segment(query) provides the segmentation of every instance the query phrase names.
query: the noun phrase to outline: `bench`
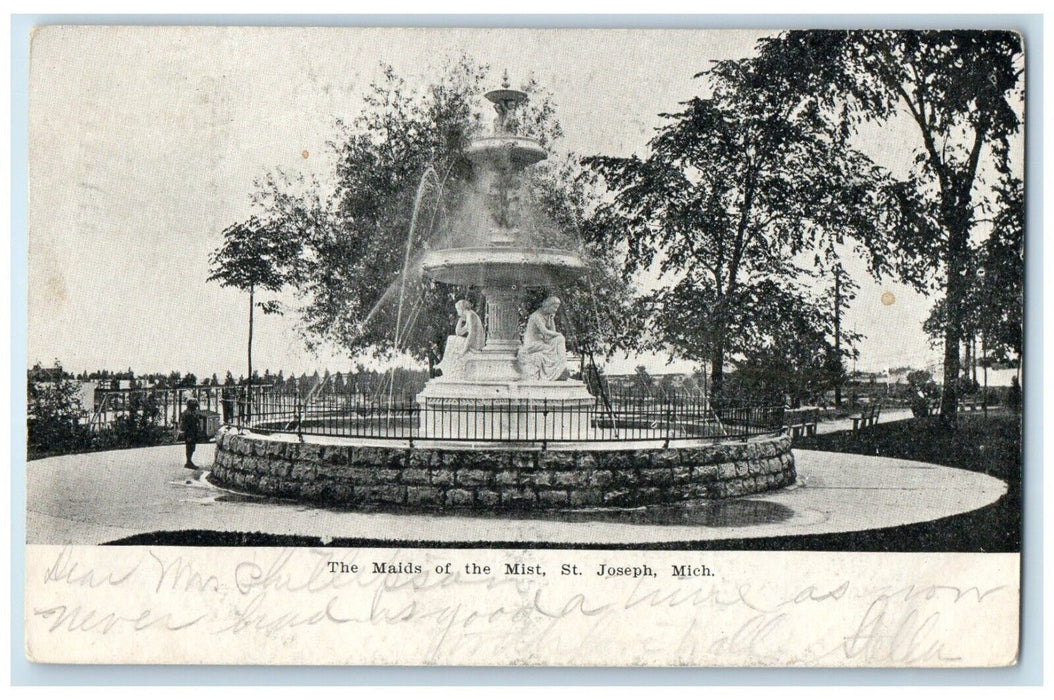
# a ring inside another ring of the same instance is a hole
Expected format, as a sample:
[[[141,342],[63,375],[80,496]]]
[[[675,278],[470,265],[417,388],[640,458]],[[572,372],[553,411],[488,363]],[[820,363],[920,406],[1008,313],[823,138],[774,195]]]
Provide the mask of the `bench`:
[[[816,434],[819,412],[819,408],[812,408],[808,409],[790,409],[785,412],[785,425],[790,428],[793,439],[799,438],[804,435],[808,436],[812,436]]]
[[[852,428],[853,432],[859,432],[860,429],[872,426],[877,424],[880,416],[881,408],[880,404],[874,404],[863,408],[859,414],[852,417],[853,426]]]
[[[939,411],[940,404],[938,400],[931,400],[933,401],[928,401],[923,405],[913,405],[912,409],[914,417],[925,417],[937,415]]]

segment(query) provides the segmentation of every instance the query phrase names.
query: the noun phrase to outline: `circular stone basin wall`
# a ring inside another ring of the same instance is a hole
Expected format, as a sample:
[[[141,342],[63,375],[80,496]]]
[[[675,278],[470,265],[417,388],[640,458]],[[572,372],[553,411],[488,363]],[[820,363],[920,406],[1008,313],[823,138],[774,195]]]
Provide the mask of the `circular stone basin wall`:
[[[294,435],[270,436],[221,428],[216,440],[216,457],[210,478],[219,485],[244,492],[332,505],[368,505],[471,509],[548,509],[594,507],[629,507],[741,496],[774,490],[795,483],[796,473],[788,435],[736,442],[678,444],[667,449],[627,449],[627,445],[603,444],[540,447],[506,446],[454,446],[358,445],[347,439],[341,445],[297,441]]]

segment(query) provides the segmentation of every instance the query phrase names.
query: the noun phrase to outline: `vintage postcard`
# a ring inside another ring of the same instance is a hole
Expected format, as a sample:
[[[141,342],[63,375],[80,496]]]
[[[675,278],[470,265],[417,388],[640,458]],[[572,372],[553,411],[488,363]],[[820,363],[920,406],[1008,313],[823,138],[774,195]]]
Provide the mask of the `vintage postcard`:
[[[1013,31],[501,29],[47,26],[33,32],[30,51],[25,652],[34,663],[835,667],[990,667],[1018,660],[1021,561],[1025,102],[1024,39]]]

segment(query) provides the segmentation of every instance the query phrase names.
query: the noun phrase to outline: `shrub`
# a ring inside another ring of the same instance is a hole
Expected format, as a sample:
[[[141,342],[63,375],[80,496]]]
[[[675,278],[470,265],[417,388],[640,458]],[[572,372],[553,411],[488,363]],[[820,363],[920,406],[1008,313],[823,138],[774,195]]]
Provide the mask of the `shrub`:
[[[43,454],[81,451],[90,448],[91,437],[87,426],[82,424],[83,407],[77,394],[79,390],[78,384],[62,373],[60,364],[56,363],[56,371],[48,381],[29,380],[27,387],[27,425],[28,449],[30,456]]]

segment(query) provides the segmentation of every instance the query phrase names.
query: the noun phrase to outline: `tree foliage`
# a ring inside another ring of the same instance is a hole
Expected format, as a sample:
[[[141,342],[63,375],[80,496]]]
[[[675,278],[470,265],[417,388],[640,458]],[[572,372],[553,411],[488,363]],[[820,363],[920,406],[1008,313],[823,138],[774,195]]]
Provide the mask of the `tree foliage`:
[[[813,289],[826,290],[805,276],[803,281],[780,280],[778,284],[773,283],[749,302],[756,306],[749,311],[757,320],[750,327],[742,343],[748,350],[734,360],[735,374],[726,393],[730,400],[772,404],[787,404],[793,407],[819,403],[826,393],[845,379],[844,363],[833,364],[831,359],[837,355],[834,341],[836,310],[829,299],[818,298]],[[859,334],[842,329],[839,359],[850,359],[856,356],[855,344],[860,338]]]
[[[979,338],[984,355],[979,360],[982,364],[1019,358],[1022,352],[1024,265],[1023,252],[1024,214],[1022,181],[1015,178],[997,188],[998,204],[990,235],[978,244],[970,246],[963,266],[965,279],[962,303],[961,342],[968,352]],[[935,344],[943,344],[947,322],[947,302],[942,298],[935,303],[923,327]]]
[[[53,367],[43,369],[38,362],[27,374],[27,446],[29,459],[52,455],[164,444],[172,441],[172,430],[165,427],[160,394],[154,390],[128,392],[120,397],[120,403],[107,403],[109,419],[91,429],[92,412],[98,407],[83,404],[81,397],[82,386],[56,361]],[[126,378],[134,376],[130,369],[116,374]],[[97,377],[112,374],[104,371],[92,373]]]
[[[592,157],[585,160],[599,174],[611,192],[610,200],[599,208],[597,233],[609,244],[625,246],[628,271],[655,270],[668,281],[651,296],[652,310],[648,315],[659,341],[687,358],[710,362],[713,393],[721,395],[724,367],[731,357],[753,351],[758,342],[780,332],[766,306],[782,304],[786,282],[804,272],[792,263],[795,255],[835,243],[850,242],[876,267],[885,265],[881,238],[874,235],[882,210],[875,182],[882,180],[883,172],[860,152],[852,149],[824,117],[817,101],[790,89],[791,76],[777,76],[774,81],[750,60],[722,61],[704,74],[713,95],[689,99],[678,113],[661,115],[667,120],[650,143],[646,157]]]
[[[980,308],[980,331],[984,336],[987,352],[996,359],[1005,360],[1011,356],[1021,358],[1023,351],[1024,270],[1024,189],[1022,180],[1014,178],[998,189],[998,212],[993,223],[992,233],[981,246],[979,270],[982,274]]]
[[[279,222],[262,220],[255,215],[246,221],[231,225],[222,232],[223,242],[212,254],[209,281],[216,281],[225,287],[232,287],[247,293],[267,291],[277,293],[292,279],[299,260],[300,246],[296,236],[288,234]],[[266,312],[277,312],[277,305],[266,302],[259,302],[260,308]]]
[[[957,402],[955,380],[959,372],[959,346],[964,332],[971,233],[985,201],[983,159],[998,178],[1010,175],[1011,138],[1020,128],[1022,53],[1020,36],[1011,32],[987,31],[791,31],[761,42],[757,64],[760,69],[794,80],[797,91],[816,97],[823,110],[849,134],[865,121],[886,122],[899,113],[907,113],[920,135],[913,169],[886,186],[891,211],[889,235],[901,277],[923,289],[931,288],[934,277],[940,275],[944,301],[944,389],[940,410],[946,422],[954,422]]]

